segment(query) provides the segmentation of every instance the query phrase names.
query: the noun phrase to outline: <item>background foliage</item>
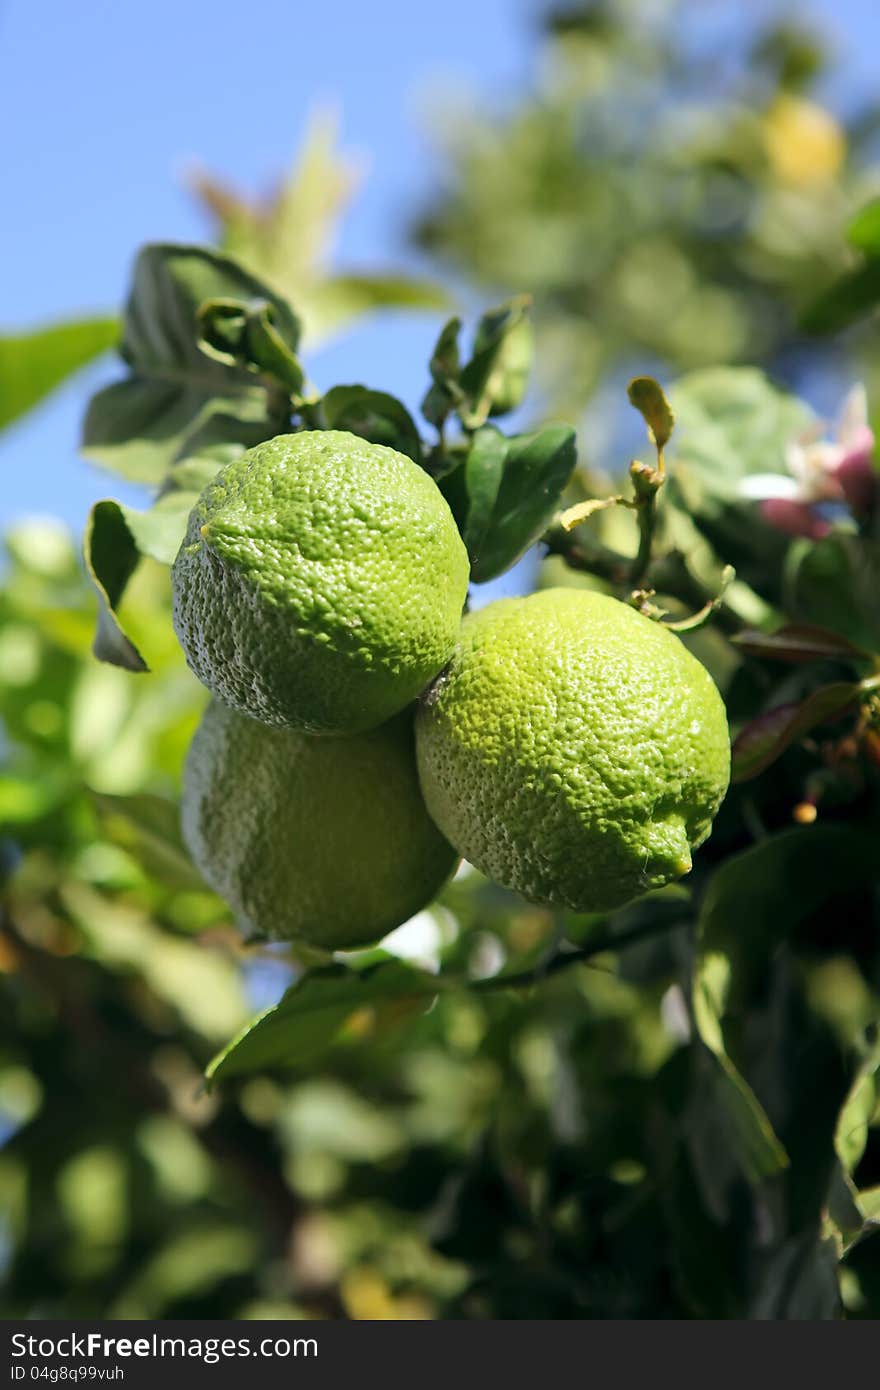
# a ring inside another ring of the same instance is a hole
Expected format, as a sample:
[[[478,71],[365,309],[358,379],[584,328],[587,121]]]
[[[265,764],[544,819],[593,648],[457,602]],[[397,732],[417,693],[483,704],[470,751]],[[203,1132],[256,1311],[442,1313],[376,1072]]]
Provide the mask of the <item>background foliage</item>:
[[[552,15],[537,88],[511,117],[466,126],[446,189],[419,229],[422,241],[466,271],[483,299],[532,293],[539,389],[525,400],[526,431],[510,439],[496,428],[498,412],[521,398],[529,349],[522,299],[482,318],[475,340],[448,324],[426,369],[422,429],[381,378],[317,395],[299,364],[300,341],[379,303],[442,304],[440,292],[422,282],[333,278],[321,259],[341,178],[320,130],[276,203],[258,210],[206,179],[224,256],[154,248],[139,259],[134,299],[165,332],[139,336],[129,307],[122,381],[94,400],[85,427],[89,455],[158,487],[149,511],[99,503],[87,528],[88,583],[71,538],[49,523],[21,525],[8,536],[0,615],[3,736],[0,1079],[2,1254],[7,1315],[144,1317],[876,1317],[880,1311],[880,1049],[876,672],[877,496],[805,499],[823,534],[791,536],[752,500],[748,478],[787,474],[789,446],[813,417],[786,388],[813,371],[872,382],[879,233],[871,210],[844,229],[877,185],[868,163],[870,112],[845,131],[808,97],[823,54],[794,29],[765,33],[751,64],[688,50],[686,25],[652,29],[640,7],[595,5]],[[175,803],[182,757],[206,696],[184,667],[169,623],[167,568],[192,497],[225,455],[293,418],[396,441],[438,477],[488,581],[543,532],[536,580],[625,590],[638,538],[635,518],[611,505],[568,534],[551,524],[575,455],[565,415],[581,423],[581,468],[563,500],[614,496],[622,461],[582,409],[632,368],[663,374],[676,415],[652,567],[640,578],[672,619],[683,619],[719,594],[725,564],[737,567],[710,624],[686,636],[724,690],[737,743],[738,779],[690,878],[604,919],[549,913],[466,873],[379,952],[315,966],[274,947],[243,950],[224,905],[201,884],[179,841]],[[104,320],[63,326],[0,349],[2,420],[12,420],[117,335]],[[198,351],[200,396],[194,400],[187,364]],[[181,304],[199,339],[179,335]],[[856,320],[846,340],[820,333]]]

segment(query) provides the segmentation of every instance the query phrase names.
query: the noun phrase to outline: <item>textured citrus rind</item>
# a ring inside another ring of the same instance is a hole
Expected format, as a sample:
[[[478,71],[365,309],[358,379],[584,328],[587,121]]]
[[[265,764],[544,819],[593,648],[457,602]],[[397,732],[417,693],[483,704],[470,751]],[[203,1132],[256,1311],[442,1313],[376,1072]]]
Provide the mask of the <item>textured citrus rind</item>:
[[[194,507],[172,573],[174,626],[189,664],[201,681],[231,706],[266,723],[314,733],[356,732],[381,724],[416,698],[451,656],[468,585],[468,558],[446,501],[428,475],[406,456],[339,431],[309,431],[278,437],[251,450],[221,470]]]
[[[241,715],[216,700],[209,705],[191,744],[185,767],[181,825],[190,853],[209,885],[225,898],[248,933],[275,939],[299,940],[324,949],[346,949],[373,942],[427,905],[454,868],[458,857],[428,816],[418,785],[410,710],[379,729],[349,737],[314,738],[284,729],[274,729]]]
[[[691,868],[691,851],[706,838],[729,781],[730,751],[725,707],[709,674],[674,635],[617,600],[587,591],[555,588],[520,599],[501,600],[465,618],[454,659],[423,700],[417,720],[417,752],[421,784],[431,816],[461,855],[483,872],[530,899],[586,911],[605,911],[681,876]]]

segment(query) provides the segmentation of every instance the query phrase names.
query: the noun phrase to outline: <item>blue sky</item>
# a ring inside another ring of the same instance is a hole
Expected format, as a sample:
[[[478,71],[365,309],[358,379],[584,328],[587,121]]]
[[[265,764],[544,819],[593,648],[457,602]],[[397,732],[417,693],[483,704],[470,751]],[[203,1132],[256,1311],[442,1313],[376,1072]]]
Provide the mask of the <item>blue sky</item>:
[[[489,102],[515,96],[528,80],[534,48],[533,0],[445,0],[439,7],[395,0],[342,0],[303,4],[295,0],[150,0],[150,5],[93,0],[35,5],[32,0],[0,0],[0,50],[5,58],[0,110],[7,135],[4,166],[4,216],[0,230],[0,327],[21,328],[90,310],[115,310],[123,296],[134,250],[144,239],[204,239],[206,226],[184,187],[182,172],[195,161],[255,191],[267,187],[290,162],[309,111],[322,102],[339,106],[343,146],[367,159],[368,175],[343,227],[337,260],[348,267],[419,266],[403,241],[404,226],[436,179],[437,166],[425,120],[424,93],[432,87],[473,92]],[[45,409],[0,439],[0,525],[24,513],[53,512],[78,529],[92,500],[124,489],[76,457],[76,441],[84,401],[96,382],[113,376],[113,366],[104,364],[60,393]],[[416,403],[436,325],[434,316],[393,314],[374,321],[309,362],[318,383],[365,378]],[[827,16],[850,63],[852,82],[862,88],[878,74],[876,0],[814,0],[811,11]]]

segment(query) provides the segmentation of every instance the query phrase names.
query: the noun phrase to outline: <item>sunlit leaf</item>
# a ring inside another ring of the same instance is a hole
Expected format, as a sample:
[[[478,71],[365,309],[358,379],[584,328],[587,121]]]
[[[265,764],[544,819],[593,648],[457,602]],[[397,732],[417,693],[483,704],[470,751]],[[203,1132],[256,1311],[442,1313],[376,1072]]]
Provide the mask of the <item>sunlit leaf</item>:
[[[171,801],[155,795],[144,793],[122,796],[93,792],[92,797],[107,836],[128,851],[148,873],[155,875],[164,885],[186,890],[206,892],[205,884],[193,865],[184,845],[180,832],[178,806]]]
[[[504,572],[543,534],[557,510],[563,490],[569,481],[576,464],[575,432],[566,426],[550,426],[533,435],[515,436],[508,440],[501,477],[488,515],[472,553],[472,573],[475,582],[485,582]],[[487,476],[491,480],[497,467],[497,455],[491,454],[492,446],[481,448],[481,458],[491,460],[489,470],[474,470],[480,487],[485,489]],[[480,494],[480,520],[484,519],[488,488],[485,495]]]
[[[279,1004],[256,1019],[213,1060],[205,1073],[211,1082],[228,1080],[236,1076],[280,1068],[305,1065],[315,1060],[341,1037],[346,1024],[365,1010],[410,999],[429,999],[438,991],[435,978],[402,962],[386,960],[359,972],[338,964],[311,971],[287,991]]]

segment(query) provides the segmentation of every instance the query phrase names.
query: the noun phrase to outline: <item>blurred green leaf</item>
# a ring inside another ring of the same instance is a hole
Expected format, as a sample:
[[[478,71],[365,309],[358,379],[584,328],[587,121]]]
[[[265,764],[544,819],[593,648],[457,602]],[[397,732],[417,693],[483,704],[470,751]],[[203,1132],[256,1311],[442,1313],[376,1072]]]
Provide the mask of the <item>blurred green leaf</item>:
[[[798,935],[832,903],[849,910],[854,923],[859,920],[852,905],[878,877],[878,861],[870,849],[871,837],[843,827],[818,825],[782,832],[726,860],[712,877],[700,911],[693,990],[694,1017],[701,1038],[714,1055],[723,1072],[736,1151],[745,1174],[754,1182],[780,1171],[787,1158],[762,1101],[756,1095],[748,1073],[754,1070],[767,1094],[790,1114],[797,1114],[796,1102],[809,1105],[812,1080],[797,1069],[798,1050],[785,1049],[777,1036],[771,1065],[781,1070],[771,1086],[766,1049],[758,1023],[761,1008],[770,1012],[769,1032],[782,1026],[778,1014],[773,1015],[772,970],[781,967],[781,948],[796,946]],[[819,1170],[817,1182],[827,1184],[833,1154],[831,1130],[827,1135],[805,1136],[823,1150],[829,1171]],[[805,1142],[801,1130],[794,1131],[799,1143]]]
[[[789,604],[798,618],[825,626],[871,653],[880,652],[880,545],[866,538],[840,534],[798,547],[793,555],[788,578]]]
[[[880,255],[880,198],[874,198],[869,202],[853,217],[847,228],[847,238],[852,245],[870,257]]]
[[[251,367],[207,355],[200,346],[199,310],[207,300],[257,301],[270,305],[273,321],[283,342],[294,351],[299,335],[298,321],[286,302],[228,258],[202,248],[169,244],[151,244],[142,249],[135,265],[132,290],[125,312],[121,353],[131,372],[126,379],[99,392],[90,403],[84,429],[83,449],[87,456],[125,477],[142,482],[159,483],[177,458],[194,451],[194,441],[221,420],[228,440],[250,446],[281,431],[289,419],[289,401],[283,393],[258,382]]]
[[[480,528],[471,555],[473,580],[481,583],[496,577],[507,569],[543,534],[558,508],[562,494],[576,466],[576,438],[573,430],[565,426],[550,426],[532,435],[514,436],[508,439],[502,473],[487,517],[486,512],[498,465],[496,444],[484,438],[472,473],[478,501],[475,529]]]
[[[422,998],[427,1001],[437,993],[438,986],[435,977],[402,962],[387,959],[358,972],[340,964],[312,970],[287,991],[279,1004],[262,1014],[212,1060],[205,1074],[209,1082],[224,1081],[244,1074],[312,1063],[338,1040],[347,1023],[362,1010]]]
[[[795,741],[817,727],[840,718],[854,708],[859,699],[860,689],[858,682],[835,682],[816,689],[801,702],[784,704],[757,716],[738,735],[732,748],[732,777],[735,782],[747,781],[759,775]]]
[[[91,318],[52,326],[27,333],[0,337],[0,430],[4,428],[31,409],[54,390],[68,377],[113,346],[119,335],[119,324],[114,318]]]
[[[84,554],[87,570],[99,596],[98,624],[93,648],[95,657],[134,672],[146,672],[149,668],[138,650],[124,632],[116,614],[116,609],[140,558],[135,542],[120,505],[112,500],[97,502],[91,510],[84,535]]]
[[[763,372],[751,367],[714,367],[692,372],[676,380],[668,391],[676,419],[675,476],[679,470],[695,471],[716,489],[733,490],[740,479],[751,473],[786,473],[786,445],[813,422],[813,415],[803,402],[773,386]]]
[[[154,875],[164,884],[175,889],[208,892],[204,882],[192,863],[181,837],[178,807],[174,802],[153,794],[144,793],[122,796],[93,792],[91,796],[100,817],[104,831],[112,841],[128,851],[148,874]]]
[[[861,320],[874,311],[880,301],[880,259],[870,259],[863,265],[843,275],[827,290],[814,300],[802,318],[802,326],[807,333],[822,334],[832,334],[840,332]]]
[[[374,443],[392,447],[420,464],[422,456],[421,442],[416,425],[405,406],[392,395],[357,385],[333,387],[321,400],[321,410],[327,428],[349,431]]]
[[[832,1240],[817,1238],[815,1234],[804,1234],[789,1241],[769,1259],[754,1299],[748,1311],[748,1318],[755,1320],[831,1320],[840,1317],[840,1295],[837,1277],[838,1255]]]

